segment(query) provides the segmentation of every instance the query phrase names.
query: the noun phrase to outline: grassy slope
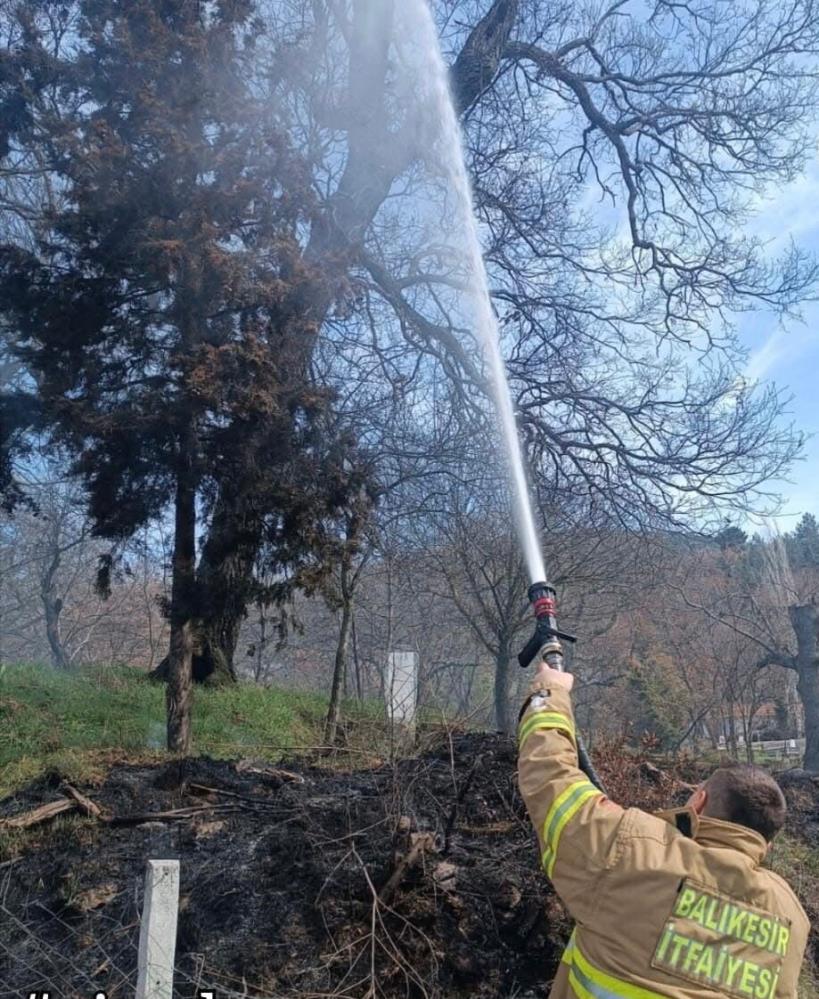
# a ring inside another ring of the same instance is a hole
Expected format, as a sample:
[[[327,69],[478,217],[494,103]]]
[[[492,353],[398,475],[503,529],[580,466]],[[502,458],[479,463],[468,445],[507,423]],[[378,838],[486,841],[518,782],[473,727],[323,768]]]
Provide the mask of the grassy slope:
[[[131,758],[161,753],[165,737],[164,687],[149,682],[142,673],[126,668],[96,668],[68,674],[44,667],[22,665],[0,667],[0,797],[52,767],[78,779],[91,773],[113,753],[127,754]],[[193,723],[194,750],[198,753],[224,757],[253,755],[278,759],[283,748],[317,744],[326,701],[315,695],[247,686],[218,690],[200,689],[196,690]]]

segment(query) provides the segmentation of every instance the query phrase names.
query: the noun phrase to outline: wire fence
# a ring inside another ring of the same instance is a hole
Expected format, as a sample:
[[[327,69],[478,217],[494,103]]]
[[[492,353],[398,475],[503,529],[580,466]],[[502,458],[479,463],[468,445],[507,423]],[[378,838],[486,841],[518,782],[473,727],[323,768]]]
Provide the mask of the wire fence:
[[[14,881],[14,863],[8,863],[0,881],[0,999],[27,999],[34,994],[39,999],[45,994],[63,999],[133,999],[137,989],[140,925],[143,896],[142,880],[138,879],[127,894],[113,912],[100,911],[95,914],[93,935],[85,926],[72,925],[71,917],[54,912]],[[210,992],[222,999],[240,999],[249,995],[264,995],[264,990],[243,980],[207,970],[205,954],[187,952],[174,965],[174,999],[202,999],[202,993]]]

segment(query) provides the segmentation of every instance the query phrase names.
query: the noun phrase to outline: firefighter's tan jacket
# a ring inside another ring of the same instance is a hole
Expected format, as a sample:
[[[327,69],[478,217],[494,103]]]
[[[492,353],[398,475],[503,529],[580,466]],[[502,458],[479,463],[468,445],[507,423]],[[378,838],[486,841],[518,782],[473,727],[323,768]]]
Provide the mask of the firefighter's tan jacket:
[[[580,999],[709,999],[725,995],[745,999],[794,999],[809,928],[807,917],[786,881],[761,866],[768,847],[762,836],[740,825],[699,816],[687,809],[655,816],[634,808],[624,809],[605,798],[578,768],[570,694],[559,687],[529,703],[519,725],[519,784],[538,836],[544,870],[577,923],[552,987],[551,999],[576,996]]]

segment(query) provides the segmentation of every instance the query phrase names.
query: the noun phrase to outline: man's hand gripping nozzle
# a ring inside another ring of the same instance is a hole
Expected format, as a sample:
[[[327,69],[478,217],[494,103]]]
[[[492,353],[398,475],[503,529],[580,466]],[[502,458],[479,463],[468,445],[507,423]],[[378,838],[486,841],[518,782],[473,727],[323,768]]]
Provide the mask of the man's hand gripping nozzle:
[[[536,659],[545,663],[553,669],[564,671],[565,667],[562,642],[575,643],[575,636],[562,632],[557,627],[556,591],[547,582],[535,582],[528,588],[528,596],[536,618],[535,633],[518,656],[519,665],[525,669]],[[593,766],[583,743],[578,734],[577,741],[578,760],[580,768],[594,785],[605,793],[603,785]]]
[[[520,667],[527,668],[535,658],[547,662],[550,667],[563,671],[564,667],[563,648],[560,640],[571,643],[576,641],[575,637],[558,630],[557,621],[556,591],[547,582],[535,582],[528,588],[528,597],[535,615],[536,623],[535,633],[518,656]]]

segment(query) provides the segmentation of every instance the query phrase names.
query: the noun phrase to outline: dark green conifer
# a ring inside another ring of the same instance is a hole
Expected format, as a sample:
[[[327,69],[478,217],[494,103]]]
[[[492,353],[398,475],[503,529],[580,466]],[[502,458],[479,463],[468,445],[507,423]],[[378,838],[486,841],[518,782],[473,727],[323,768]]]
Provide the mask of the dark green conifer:
[[[46,218],[33,251],[9,244],[0,247],[0,281],[5,323],[15,330],[19,355],[38,379],[41,405],[58,441],[68,445],[84,478],[96,534],[118,542],[172,508],[175,519],[168,669],[168,748],[188,750],[192,668],[213,679],[230,677],[233,664],[207,657],[213,645],[199,625],[204,617],[216,630],[224,617],[238,627],[233,605],[246,606],[254,580],[249,570],[266,538],[279,596],[300,567],[312,566],[322,531],[344,503],[354,472],[342,471],[342,452],[352,453],[352,442],[329,435],[328,396],[310,386],[299,345],[314,329],[292,305],[294,289],[320,280],[304,263],[296,236],[310,214],[311,198],[303,167],[283,136],[270,130],[247,83],[256,26],[252,3],[242,0],[208,3],[179,0],[82,0],[74,52],[59,61],[48,57],[32,23],[14,59],[17,83],[42,62],[60,102],[50,115],[40,106],[17,115],[7,141],[35,144],[62,190],[61,207]],[[197,575],[197,529],[225,490],[235,491],[233,507],[254,514],[211,531],[237,572],[221,574],[218,587]],[[247,454],[264,454],[264,463],[245,468]],[[0,99],[9,102],[10,83]]]

